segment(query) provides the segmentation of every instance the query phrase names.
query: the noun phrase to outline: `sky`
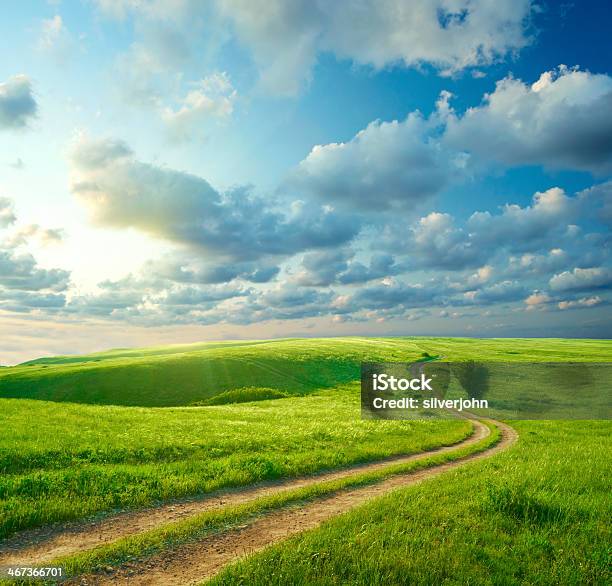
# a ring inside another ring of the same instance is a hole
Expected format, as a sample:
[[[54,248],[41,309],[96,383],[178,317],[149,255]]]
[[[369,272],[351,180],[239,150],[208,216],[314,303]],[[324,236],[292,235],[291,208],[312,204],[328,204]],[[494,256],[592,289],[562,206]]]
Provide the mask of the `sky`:
[[[11,364],[45,355],[83,353],[107,348],[225,339],[347,335],[413,335],[499,337],[611,337],[612,55],[609,3],[589,0],[571,3],[523,0],[217,0],[28,0],[3,5],[0,23],[0,364]]]

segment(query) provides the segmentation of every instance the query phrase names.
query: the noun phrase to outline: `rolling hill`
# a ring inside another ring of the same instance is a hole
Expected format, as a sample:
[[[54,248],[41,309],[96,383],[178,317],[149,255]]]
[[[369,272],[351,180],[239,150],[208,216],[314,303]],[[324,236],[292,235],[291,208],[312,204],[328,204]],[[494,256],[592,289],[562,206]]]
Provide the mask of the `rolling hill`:
[[[240,389],[264,388],[299,395],[358,379],[361,361],[413,361],[427,354],[442,356],[449,360],[476,358],[483,360],[570,361],[574,360],[605,361],[609,356],[611,342],[603,340],[517,339],[406,338],[356,338],[293,339],[203,343],[135,349],[120,349],[80,356],[62,356],[35,360],[0,370],[0,398],[23,398],[76,403],[139,406],[180,406],[204,402],[219,394]]]

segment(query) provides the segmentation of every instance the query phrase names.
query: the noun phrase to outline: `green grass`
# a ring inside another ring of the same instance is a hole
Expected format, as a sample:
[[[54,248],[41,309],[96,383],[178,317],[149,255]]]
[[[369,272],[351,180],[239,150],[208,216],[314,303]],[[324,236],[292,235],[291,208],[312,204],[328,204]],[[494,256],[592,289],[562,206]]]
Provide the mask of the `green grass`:
[[[243,584],[376,585],[399,584],[534,584],[609,584],[612,505],[610,494],[612,471],[609,448],[612,423],[608,421],[571,422],[565,421],[513,422],[520,434],[519,444],[492,459],[473,464],[418,486],[399,490],[328,522],[319,528],[289,540],[228,568],[210,583],[216,586]]]
[[[344,490],[373,484],[395,475],[408,473],[453,461],[484,450],[498,442],[501,436],[498,428],[487,423],[491,432],[489,436],[473,445],[462,447],[452,452],[434,455],[414,462],[388,465],[385,469],[358,473],[350,477],[322,482],[274,495],[259,498],[245,504],[225,507],[218,510],[207,511],[177,522],[170,523],[155,529],[121,539],[85,552],[52,560],[50,564],[63,567],[70,576],[100,571],[110,566],[116,567],[126,562],[149,557],[163,550],[202,538],[209,534],[242,525],[267,512],[289,506],[294,506]]]
[[[254,387],[247,387],[223,392],[206,400],[197,402],[193,404],[206,406],[248,402],[264,400],[286,398],[290,397],[289,393],[274,389]]]
[[[611,361],[612,343],[606,340],[395,338],[341,338],[217,343],[104,352],[81,357],[48,358],[0,370],[0,539],[23,529],[85,518],[260,482],[303,475],[405,453],[414,453],[461,440],[468,432],[467,423],[455,420],[361,421],[357,382],[360,361],[410,361],[420,359],[518,361]],[[433,583],[577,583],[577,575],[593,583],[601,582],[604,537],[608,539],[603,490],[609,491],[609,422],[518,422],[522,437],[513,451],[413,490],[402,491],[291,542],[300,556],[282,545],[223,575],[222,583],[260,583],[268,567],[274,573],[265,582],[322,584]],[[153,538],[162,548],[226,521],[222,519]],[[534,571],[542,564],[542,580]],[[198,408],[194,403],[219,403]]]
[[[462,421],[373,422],[359,420],[358,388],[354,385],[305,397],[210,407],[152,408],[97,406],[8,399],[0,400],[0,538],[22,529],[81,518],[100,512],[145,506],[160,501],[198,495],[225,488],[249,485],[256,482],[296,476],[405,453],[414,453],[461,440],[469,431],[469,425]]]
[[[565,361],[575,360],[604,361],[610,359],[611,342],[602,340],[512,339],[487,340],[414,337],[410,338],[353,338],[289,340],[197,344],[132,350],[118,350],[78,357],[47,358],[0,370],[0,397],[41,399],[51,401],[140,406],[178,406],[203,401],[224,392],[246,387],[269,388],[292,394],[304,394],[357,379],[361,361],[410,361],[423,358],[424,353],[456,360],[471,358],[482,360]]]

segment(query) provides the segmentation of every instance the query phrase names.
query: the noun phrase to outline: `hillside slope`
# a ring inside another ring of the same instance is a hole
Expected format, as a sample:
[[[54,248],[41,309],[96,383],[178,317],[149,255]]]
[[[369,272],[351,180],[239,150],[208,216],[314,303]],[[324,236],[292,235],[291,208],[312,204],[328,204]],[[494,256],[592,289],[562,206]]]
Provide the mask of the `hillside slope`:
[[[137,349],[121,349],[81,356],[66,356],[40,359],[0,370],[0,398],[24,398],[82,403],[142,406],[172,406],[189,405],[231,390],[252,387],[275,389],[292,394],[302,394],[358,379],[361,361],[413,361],[426,353],[444,356],[450,360],[469,358],[499,360],[556,361],[584,360],[585,355],[592,361],[609,359],[612,342],[604,340],[508,339],[415,338],[364,338],[290,339],[263,341],[205,343]]]

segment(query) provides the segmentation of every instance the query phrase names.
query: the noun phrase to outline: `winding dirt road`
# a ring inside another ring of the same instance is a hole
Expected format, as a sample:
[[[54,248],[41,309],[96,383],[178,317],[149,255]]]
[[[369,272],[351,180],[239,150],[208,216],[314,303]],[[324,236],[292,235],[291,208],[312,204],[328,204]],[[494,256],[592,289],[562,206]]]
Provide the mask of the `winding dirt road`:
[[[205,539],[176,548],[108,574],[79,577],[72,584],[195,584],[214,575],[226,565],[242,557],[303,531],[314,528],[329,519],[371,499],[398,488],[414,484],[475,460],[488,457],[510,446],[518,437],[513,428],[495,421],[502,432],[502,439],[494,446],[482,452],[419,471],[393,476],[377,484],[339,492],[304,505],[281,509],[258,518],[239,528],[211,535]],[[59,557],[91,549],[129,535],[136,534],[209,510],[217,509],[325,481],[344,478],[367,471],[381,470],[390,465],[417,461],[438,454],[448,453],[479,442],[489,434],[489,428],[474,419],[474,431],[470,437],[456,444],[409,456],[402,456],[332,472],[210,496],[206,499],[177,503],[137,512],[121,514],[92,523],[69,526],[45,532],[35,531],[19,535],[5,543],[0,551],[0,564],[40,565]]]

